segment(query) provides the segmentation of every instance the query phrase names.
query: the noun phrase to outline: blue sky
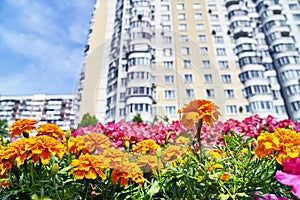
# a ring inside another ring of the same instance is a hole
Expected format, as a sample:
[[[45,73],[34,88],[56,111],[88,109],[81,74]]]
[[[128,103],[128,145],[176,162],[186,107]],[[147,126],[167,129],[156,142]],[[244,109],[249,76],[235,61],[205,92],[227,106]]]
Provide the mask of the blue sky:
[[[73,93],[77,78],[84,61],[84,47],[87,41],[91,17],[95,0],[0,0],[0,95],[18,95],[42,93],[49,94],[69,94]]]

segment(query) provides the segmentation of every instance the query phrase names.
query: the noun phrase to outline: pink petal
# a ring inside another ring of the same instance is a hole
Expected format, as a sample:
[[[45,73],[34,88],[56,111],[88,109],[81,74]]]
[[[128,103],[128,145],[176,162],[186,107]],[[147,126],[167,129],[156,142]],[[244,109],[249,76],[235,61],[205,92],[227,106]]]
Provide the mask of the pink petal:
[[[277,171],[276,174],[276,178],[280,183],[288,186],[292,186],[292,192],[299,200],[300,198],[300,177],[299,175],[295,175],[289,174],[279,171]]]

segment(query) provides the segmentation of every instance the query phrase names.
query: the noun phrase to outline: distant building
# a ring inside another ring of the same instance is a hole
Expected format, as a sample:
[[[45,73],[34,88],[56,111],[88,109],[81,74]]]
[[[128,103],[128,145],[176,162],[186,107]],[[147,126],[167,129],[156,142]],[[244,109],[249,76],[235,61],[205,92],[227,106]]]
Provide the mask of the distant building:
[[[130,120],[139,112],[145,121],[151,121],[157,116],[166,117],[170,119],[178,119],[177,110],[193,99],[210,99],[219,106],[224,119],[231,118],[243,118],[250,115],[255,114],[265,117],[270,114],[280,119],[289,117],[296,121],[300,121],[300,63],[299,59],[300,35],[300,13],[299,2],[295,0],[284,1],[280,0],[227,0],[223,1],[213,0],[98,0],[94,10],[86,53],[85,64],[80,78],[79,93],[80,119],[86,112],[95,115],[101,122],[118,121],[123,118]]]
[[[48,123],[53,123],[57,125],[65,131],[72,128],[75,128],[75,112],[73,104],[74,99],[74,95],[56,95],[34,94],[36,95],[20,96],[0,96],[0,120],[8,120],[8,125],[10,125],[16,120],[25,118],[38,120],[41,124]]]

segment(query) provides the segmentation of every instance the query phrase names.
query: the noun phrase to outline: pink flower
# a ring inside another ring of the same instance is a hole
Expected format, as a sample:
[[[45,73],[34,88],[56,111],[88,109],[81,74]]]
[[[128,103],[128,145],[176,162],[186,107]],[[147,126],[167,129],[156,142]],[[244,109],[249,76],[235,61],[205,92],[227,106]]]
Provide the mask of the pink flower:
[[[276,178],[281,184],[289,186],[292,186],[292,192],[299,200],[300,198],[300,156],[296,158],[292,158],[288,160],[283,164],[283,168],[284,172],[280,171],[277,171],[276,174]]]
[[[253,200],[289,200],[288,198],[278,197],[277,196],[273,194],[269,194],[259,195],[258,192],[253,193],[256,195],[254,196],[260,196],[258,197],[254,197]]]

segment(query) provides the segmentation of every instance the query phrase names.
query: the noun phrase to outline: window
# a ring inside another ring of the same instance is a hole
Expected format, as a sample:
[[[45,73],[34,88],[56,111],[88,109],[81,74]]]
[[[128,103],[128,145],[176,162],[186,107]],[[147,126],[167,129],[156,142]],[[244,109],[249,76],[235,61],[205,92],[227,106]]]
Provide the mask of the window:
[[[188,42],[188,36],[186,35],[180,35],[180,42]]]
[[[198,42],[206,42],[207,40],[206,39],[206,35],[198,35]]]
[[[226,52],[225,48],[218,48],[216,49],[217,53],[217,56],[226,56]]]
[[[196,24],[196,30],[199,31],[204,31],[205,29],[205,28],[204,24]]]
[[[204,79],[205,83],[212,83],[213,82],[212,75],[210,74],[204,74]]]
[[[196,21],[197,20],[202,20],[203,18],[203,17],[202,13],[195,13],[194,17]]]
[[[172,75],[165,75],[164,78],[164,82],[167,83],[174,83],[174,76]]]
[[[185,8],[185,7],[184,3],[178,3],[177,6],[177,10],[184,10]]]
[[[194,93],[194,89],[186,89],[185,93],[185,97],[188,98],[194,98],[195,97]]]
[[[126,86],[127,84],[127,78],[121,78],[121,86]]]
[[[162,10],[163,11],[169,11],[170,9],[169,5],[163,5],[161,6]]]
[[[225,75],[221,75],[222,82],[225,83],[231,83],[231,75],[227,74]]]
[[[226,99],[230,99],[234,98],[234,90],[232,89],[225,89],[224,91],[224,95]]]
[[[300,21],[300,14],[293,14],[293,17],[295,21]]]
[[[162,28],[163,31],[171,31],[171,26],[169,25],[163,25]]]
[[[208,47],[200,47],[200,54],[204,55],[208,54]]]
[[[193,81],[193,79],[192,74],[185,74],[184,77],[184,82],[187,83],[192,83]]]
[[[262,101],[260,102],[261,106],[261,109],[266,110],[272,109],[271,108],[271,103],[268,101]]]
[[[292,107],[293,110],[296,111],[300,110],[300,101],[295,101],[297,102],[293,102],[291,103]]]
[[[183,68],[191,68],[191,61],[189,60],[183,60]]]
[[[189,55],[190,53],[190,51],[188,47],[182,47],[180,50],[181,55]]]
[[[237,109],[236,105],[226,105],[226,114],[237,114]]]
[[[298,84],[296,85],[291,85],[287,87],[286,88],[287,95],[291,95],[300,94],[300,85]]]
[[[162,63],[164,64],[163,65],[164,69],[173,69],[173,62],[171,61],[166,61]]]
[[[289,9],[292,10],[298,10],[298,5],[296,4],[289,4]]]
[[[219,20],[219,16],[216,14],[211,14],[210,16],[212,21],[218,21]]]
[[[172,115],[176,115],[177,114],[176,111],[176,107],[174,106],[166,106],[165,109],[165,114],[168,116]]]
[[[125,116],[125,109],[119,109],[119,116]]]
[[[179,30],[182,31],[186,31],[187,29],[187,24],[179,24]]]
[[[215,96],[214,89],[206,89],[206,98],[215,98]]]
[[[170,21],[170,15],[162,15],[161,19],[163,20],[161,21]]]
[[[120,101],[126,100],[125,99],[125,93],[120,93]]]
[[[165,90],[164,93],[164,98],[167,99],[175,99],[175,90]]]
[[[220,69],[228,69],[229,68],[228,61],[219,61],[219,65]]]
[[[221,36],[214,36],[214,42],[217,43],[224,43],[223,37]]]
[[[184,13],[179,13],[178,16],[178,20],[186,20],[186,14]]]
[[[163,39],[163,43],[165,44],[172,43],[172,37],[168,36],[164,36]]]
[[[222,32],[221,26],[219,25],[212,25],[212,30],[214,30],[216,32]]]
[[[208,4],[208,9],[212,11],[218,10],[217,9],[217,8],[216,4]]]
[[[202,67],[205,68],[210,68],[210,61],[208,60],[203,60],[202,63]]]
[[[166,56],[172,56],[172,49],[163,49],[163,55]]]
[[[201,8],[201,4],[199,3],[194,3],[193,5],[193,9],[196,10],[200,10]]]

